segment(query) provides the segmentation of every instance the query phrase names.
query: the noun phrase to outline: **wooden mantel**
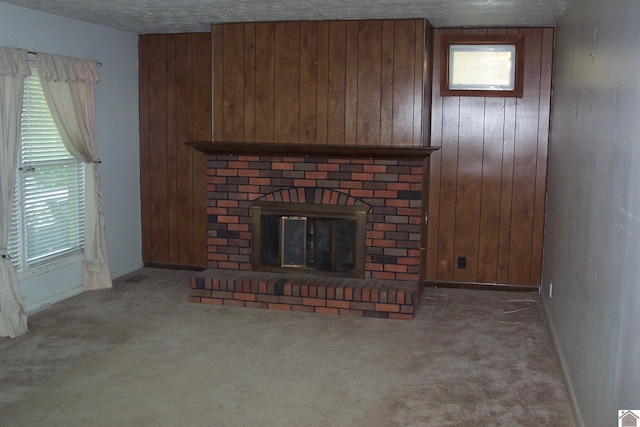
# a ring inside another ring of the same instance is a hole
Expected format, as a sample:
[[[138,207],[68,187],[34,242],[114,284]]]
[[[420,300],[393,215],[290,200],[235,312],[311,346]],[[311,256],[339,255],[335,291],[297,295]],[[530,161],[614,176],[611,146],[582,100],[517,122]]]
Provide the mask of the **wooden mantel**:
[[[186,144],[207,155],[270,156],[289,156],[293,157],[300,156],[360,158],[406,160],[425,159],[441,147],[397,147],[362,145],[340,145],[284,143],[225,142],[203,141],[190,141]]]

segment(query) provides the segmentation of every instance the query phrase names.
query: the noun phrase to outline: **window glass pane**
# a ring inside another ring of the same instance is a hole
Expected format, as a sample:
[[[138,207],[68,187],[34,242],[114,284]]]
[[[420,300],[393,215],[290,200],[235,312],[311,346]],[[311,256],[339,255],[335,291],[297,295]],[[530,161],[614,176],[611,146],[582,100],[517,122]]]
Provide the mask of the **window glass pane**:
[[[450,45],[450,68],[449,85],[450,89],[463,90],[513,90],[515,85],[515,45]]]
[[[59,257],[82,250],[84,231],[84,165],[73,158],[65,148],[46,103],[36,68],[33,64],[31,68],[32,75],[26,79],[21,120],[21,149],[18,174],[16,180],[13,214],[9,242],[9,249],[14,265],[19,272]]]

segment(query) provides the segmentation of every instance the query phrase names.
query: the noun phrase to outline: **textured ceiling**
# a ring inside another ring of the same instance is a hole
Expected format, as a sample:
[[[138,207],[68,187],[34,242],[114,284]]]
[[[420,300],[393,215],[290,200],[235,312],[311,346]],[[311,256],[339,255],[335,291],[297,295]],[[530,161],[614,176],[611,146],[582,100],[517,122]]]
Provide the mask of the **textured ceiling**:
[[[571,0],[256,0],[252,1],[246,0],[1,0],[6,3],[141,34],[153,33],[208,32],[212,23],[296,20],[426,18],[436,27],[497,26],[555,26],[557,20]]]

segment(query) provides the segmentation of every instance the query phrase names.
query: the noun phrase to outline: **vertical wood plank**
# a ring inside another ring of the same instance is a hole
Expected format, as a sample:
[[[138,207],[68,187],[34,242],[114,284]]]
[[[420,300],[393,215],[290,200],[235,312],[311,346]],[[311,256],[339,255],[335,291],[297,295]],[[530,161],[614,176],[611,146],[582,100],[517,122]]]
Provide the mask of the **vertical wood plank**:
[[[442,148],[432,153],[429,160],[430,169],[429,182],[428,223],[428,233],[426,276],[430,281],[439,279],[438,272],[439,260],[440,208],[442,172]],[[431,99],[430,137],[432,145],[442,147],[443,125],[443,104],[444,98],[440,97],[440,84],[437,78],[432,80],[431,87],[432,101]],[[437,75],[436,71],[441,67],[440,61],[439,48],[443,31],[436,29],[433,33],[433,54],[431,54],[433,71],[432,75]]]
[[[151,249],[152,233],[151,229],[150,216],[151,211],[149,198],[151,190],[150,179],[150,137],[149,133],[150,111],[150,102],[151,104],[149,83],[150,73],[150,50],[149,46],[150,40],[150,36],[146,35],[141,35],[138,40],[139,70],[139,122],[140,144],[140,182],[141,204],[142,257],[144,262],[152,260]]]
[[[482,196],[481,200],[478,250],[478,276],[477,281],[493,283],[497,283],[497,264],[499,244],[500,206],[500,201],[502,173],[505,99],[499,97],[493,98],[486,98],[486,114],[484,118],[484,143],[482,153],[481,192]]]
[[[212,25],[211,31],[213,64],[215,64],[212,71],[212,106],[213,110],[212,129],[213,140],[223,140],[223,97],[224,75],[223,65],[224,61],[223,49],[224,39],[224,25]]]
[[[256,26],[256,70],[259,70],[256,75],[255,128],[255,140],[258,142],[274,142],[275,75],[275,23],[258,23]]]
[[[382,59],[382,22],[378,20],[360,21],[358,28],[357,85],[357,114],[356,123],[357,127],[356,144],[380,145],[380,137],[381,95],[382,79],[381,73]]]
[[[194,219],[193,210],[194,200],[192,188],[195,177],[192,172],[193,168],[193,150],[183,144],[187,141],[193,139],[193,115],[192,66],[193,61],[192,34],[177,34],[176,39],[176,76],[175,89],[177,102],[176,107],[176,142],[178,146],[176,164],[177,174],[176,179],[179,190],[177,197],[177,210],[178,217],[173,227],[178,231],[178,239],[176,251],[176,264],[187,265],[194,263],[194,253],[193,236]]]
[[[318,23],[314,21],[307,21],[300,24],[300,84],[299,107],[300,108],[299,139],[301,143],[317,143],[317,137],[318,109],[317,111],[318,81]]]
[[[329,21],[329,80],[328,121],[329,125],[328,134],[328,139],[330,144],[345,144],[345,98],[346,54],[346,21]]]
[[[380,145],[389,146],[393,145],[393,104],[394,82],[394,49],[395,21],[391,20],[383,20],[382,25],[381,70],[380,118]]]
[[[224,36],[223,51],[223,76],[224,80],[222,90],[223,98],[222,107],[223,111],[222,136],[225,141],[233,141],[242,142],[244,139],[244,69],[245,65],[244,60],[244,24],[225,24],[223,27]]]
[[[422,146],[423,114],[423,103],[424,87],[425,83],[424,78],[424,72],[425,64],[423,60],[425,49],[425,33],[424,20],[416,19],[413,22],[415,34],[414,47],[415,51],[414,56],[414,83],[413,106],[413,113],[412,146],[417,147]]]
[[[328,106],[329,74],[329,25],[327,21],[320,21],[317,24],[318,37],[317,54],[317,132],[316,142],[320,144],[328,144]]]
[[[149,79],[150,95],[153,99],[150,108],[149,132],[150,140],[149,166],[150,174],[150,212],[151,232],[153,236],[151,244],[151,258],[158,262],[169,262],[168,253],[168,235],[166,231],[169,225],[166,204],[168,195],[167,190],[167,113],[166,109],[167,99],[167,38],[159,35],[150,38],[150,68],[152,72]]]
[[[193,138],[197,140],[207,140],[212,137],[211,132],[212,109],[211,102],[211,88],[212,62],[210,37],[204,33],[198,33],[193,36],[192,50],[193,102],[192,106],[193,114]],[[207,227],[206,204],[206,159],[203,154],[192,149],[192,166],[191,175],[193,182],[192,186],[193,224],[192,232],[193,250],[193,261],[189,264],[206,268],[208,263],[207,256]]]
[[[454,281],[476,281],[478,269],[478,247],[481,193],[483,128],[485,112],[485,98],[479,97],[461,97],[458,133],[458,175],[457,179],[454,256]],[[466,268],[460,269],[457,265],[457,257],[466,257]]]
[[[415,54],[415,50],[414,45],[416,36],[413,21],[402,20],[396,22],[395,26],[394,43],[394,85],[393,108],[393,146],[410,146],[413,141],[414,98]]]
[[[540,64],[541,58],[541,29],[525,29],[525,44],[524,97],[517,100],[517,114],[514,165],[515,174],[514,179],[512,214],[517,227],[512,227],[509,263],[509,283],[516,284],[529,284],[532,257],[533,219],[537,152],[537,140],[539,113]]]
[[[347,21],[346,36],[346,59],[345,82],[345,113],[344,117],[345,127],[345,144],[357,144],[357,118],[358,98],[359,94],[358,87],[358,60],[359,56],[358,37],[358,30],[360,23],[357,21]]]
[[[541,52],[542,50],[540,89],[539,88],[540,100],[537,148],[536,175],[536,182],[534,200],[534,214],[533,241],[530,284],[540,286],[542,277],[542,262],[546,193],[547,160],[548,156],[549,130],[548,122],[542,119],[550,116],[551,105],[551,80],[553,64],[554,29],[545,27],[542,31]]]
[[[177,263],[177,255],[178,237],[179,231],[176,226],[178,217],[177,194],[178,189],[177,184],[177,173],[176,164],[177,160],[176,119],[176,41],[176,36],[172,34],[167,36],[167,78],[166,82],[167,88],[166,118],[167,122],[167,176],[167,207],[166,205],[169,226],[167,230],[168,245],[167,254],[169,263]]]
[[[255,142],[255,123],[256,83],[256,77],[257,71],[255,62],[256,58],[255,24],[248,23],[244,25],[245,30],[244,35],[245,46],[244,47],[244,60],[245,64],[244,73],[244,132],[244,142]]]
[[[291,143],[299,142],[300,102],[300,22],[280,22],[275,24],[275,83],[274,134],[276,142]]]

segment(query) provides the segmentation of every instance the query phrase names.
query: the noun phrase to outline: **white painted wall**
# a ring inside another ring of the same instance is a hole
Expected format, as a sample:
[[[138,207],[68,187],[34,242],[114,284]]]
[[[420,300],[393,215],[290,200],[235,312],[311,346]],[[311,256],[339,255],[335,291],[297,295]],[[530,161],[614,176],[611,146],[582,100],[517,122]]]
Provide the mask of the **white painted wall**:
[[[139,173],[138,67],[137,34],[127,32],[38,12],[0,2],[0,45],[53,54],[100,60],[103,64],[99,71],[102,80],[96,85],[97,140],[99,156],[103,162],[100,167],[104,200],[107,241],[112,277],[118,277],[142,267]],[[27,311],[31,313],[69,296],[82,292],[82,259],[68,264],[56,266],[52,271],[20,278],[20,287]]]
[[[636,0],[583,0],[573,1],[557,26],[552,127],[549,160],[548,196],[543,267],[543,289],[545,307],[573,398],[579,425],[592,426],[614,426],[619,409],[640,409],[640,48],[640,3]]]

